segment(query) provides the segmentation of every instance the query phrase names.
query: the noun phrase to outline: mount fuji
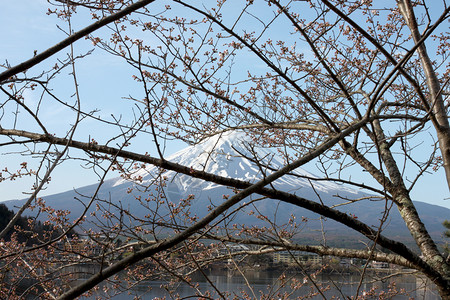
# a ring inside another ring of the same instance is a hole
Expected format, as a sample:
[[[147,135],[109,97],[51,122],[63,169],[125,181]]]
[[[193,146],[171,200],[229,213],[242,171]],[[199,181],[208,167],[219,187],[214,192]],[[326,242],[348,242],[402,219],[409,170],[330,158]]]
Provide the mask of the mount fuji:
[[[172,171],[165,171],[153,166],[147,166],[139,169],[131,175],[132,180],[120,177],[106,180],[101,187],[97,195],[97,208],[113,213],[119,213],[117,206],[125,209],[136,218],[143,218],[158,207],[158,214],[167,214],[170,209],[167,205],[168,202],[178,203],[182,199],[191,198],[190,214],[201,217],[209,212],[209,207],[220,204],[225,198],[234,193],[232,189]],[[196,145],[188,147],[170,156],[167,160],[193,169],[248,182],[255,182],[279,169],[285,165],[281,155],[272,149],[252,147],[252,143],[243,132],[234,132],[214,136]],[[343,238],[348,239],[352,236],[358,239],[360,235],[333,221],[321,222],[318,215],[296,206],[271,199],[263,199],[257,194],[243,200],[248,206],[234,214],[231,222],[248,225],[263,225],[264,221],[256,217],[255,211],[260,214],[266,216],[273,222],[280,224],[286,223],[293,214],[297,220],[308,219],[307,225],[304,230],[304,236],[312,240],[323,223],[328,236],[339,240]],[[283,176],[272,184],[276,188],[315,201],[321,201],[329,206],[340,203],[344,199],[357,199],[368,195],[358,191],[332,182],[309,180],[317,176],[297,167],[291,174]],[[44,197],[46,204],[52,208],[71,211],[70,218],[74,219],[78,217],[98,186],[94,184],[74,190]],[[350,213],[362,221],[378,228],[380,219],[385,209],[385,201],[362,200],[348,205],[338,206],[339,210]],[[443,231],[442,222],[450,216],[450,209],[420,202],[415,202],[423,221],[432,235],[439,240]],[[391,209],[384,234],[400,240],[412,240],[397,210]],[[156,189],[164,192],[163,202],[151,201],[156,195]],[[19,206],[26,200],[5,201],[6,206]],[[86,218],[91,218],[89,211]]]

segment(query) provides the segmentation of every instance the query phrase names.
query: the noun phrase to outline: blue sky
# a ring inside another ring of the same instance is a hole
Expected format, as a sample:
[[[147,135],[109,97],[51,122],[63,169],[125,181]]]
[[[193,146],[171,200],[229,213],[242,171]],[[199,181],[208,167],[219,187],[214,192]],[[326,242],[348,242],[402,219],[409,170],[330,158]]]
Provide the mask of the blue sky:
[[[47,15],[47,0],[16,0],[14,1],[3,1],[0,12],[0,38],[2,42],[0,46],[0,58],[3,63],[6,59],[12,66],[33,56],[34,51],[42,51],[61,40],[67,35],[55,26],[59,24],[66,31],[68,26],[57,21],[55,17]],[[107,117],[114,113],[128,116],[132,115],[132,109],[121,96],[126,95],[128,90],[133,91],[137,88],[130,80],[131,72],[115,59],[102,53],[98,49],[76,66],[79,80],[80,93],[83,98],[84,108],[88,110],[99,109],[101,115]],[[80,167],[80,161],[70,161],[57,168],[52,177],[51,183],[42,195],[57,193],[97,182],[98,177],[90,171]],[[449,192],[444,179],[444,174],[441,170],[435,173],[428,174],[421,180],[413,193],[414,199],[450,208]],[[59,134],[64,133],[66,126],[75,120],[69,110],[59,107],[43,106],[41,116],[45,117],[56,130],[60,130]],[[24,186],[32,186],[32,179],[12,182],[4,182],[0,184],[2,195],[1,200],[24,198]],[[28,158],[15,155],[8,155],[3,152],[0,157],[1,167],[7,166],[9,169],[13,169]],[[54,87],[56,91],[74,91],[73,83],[63,79],[71,77],[67,69],[58,86]],[[75,44],[75,52],[79,54],[85,53],[93,48],[90,41],[82,40]],[[83,141],[88,139],[91,128],[89,121],[85,121],[76,136]],[[155,151],[146,141],[136,141],[136,149],[142,153]],[[77,30],[87,23],[85,17],[81,16],[74,20],[73,29]],[[177,143],[166,149],[166,153],[170,154],[182,148],[185,144]],[[39,99],[39,94],[28,93],[27,98],[28,103],[37,103]],[[55,63],[57,58],[64,58],[65,50],[51,59],[49,64]],[[315,166],[312,162],[305,168],[315,174]],[[359,172],[352,175],[364,178],[364,174]],[[90,106],[93,102],[88,99],[95,99],[95,104]],[[96,131],[109,129],[94,128]],[[7,151],[15,151],[11,148]]]

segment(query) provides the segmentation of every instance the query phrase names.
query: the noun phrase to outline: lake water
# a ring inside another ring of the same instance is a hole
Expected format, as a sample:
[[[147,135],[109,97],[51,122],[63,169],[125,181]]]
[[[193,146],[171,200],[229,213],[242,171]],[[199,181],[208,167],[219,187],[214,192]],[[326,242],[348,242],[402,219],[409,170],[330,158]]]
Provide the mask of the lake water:
[[[309,299],[323,299],[312,283],[301,274],[286,274],[287,285],[280,284],[279,277],[281,273],[277,272],[257,271],[247,270],[244,277],[235,271],[217,270],[206,272],[211,283],[207,282],[202,274],[196,273],[191,279],[198,284],[198,289],[203,293],[207,291],[211,292],[214,299],[220,298],[214,291],[211,282],[219,290],[226,293],[226,299],[243,299],[246,294],[252,299],[297,299],[310,295]],[[376,275],[367,276],[360,286],[360,276],[347,274],[339,275],[333,275],[321,274],[314,279],[315,284],[323,289],[323,295],[328,299],[335,297],[335,299],[346,299],[346,297],[355,295],[359,285],[360,289],[359,295],[373,291],[378,295],[383,292],[387,299],[418,299],[429,300],[440,299],[435,288],[425,282],[424,278],[409,275],[405,275],[388,278],[381,281],[374,281]],[[136,285],[126,292],[111,297],[115,300],[132,299],[136,297],[140,299],[172,299],[164,286],[168,283],[164,281],[145,281]],[[179,297],[188,297],[192,299],[198,299],[193,288],[184,283],[178,283],[173,286]],[[401,295],[391,297],[388,292],[401,291]],[[107,287],[111,296],[115,291],[109,284],[102,287]],[[301,283],[301,287],[293,291],[290,286]],[[96,296],[105,295],[103,292],[86,299],[95,299]],[[377,274],[381,277],[389,274]],[[379,299],[377,295],[371,299]]]

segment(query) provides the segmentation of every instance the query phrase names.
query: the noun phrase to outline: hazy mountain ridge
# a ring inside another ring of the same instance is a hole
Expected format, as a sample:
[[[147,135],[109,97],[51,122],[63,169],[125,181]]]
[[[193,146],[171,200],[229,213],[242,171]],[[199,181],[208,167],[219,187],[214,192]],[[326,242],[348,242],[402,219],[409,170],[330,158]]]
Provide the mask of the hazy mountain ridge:
[[[262,172],[269,174],[274,172],[254,164],[250,159],[242,157],[241,153],[248,157],[253,155],[245,146],[245,134],[237,132],[211,138],[197,145],[188,147],[170,156],[168,160],[186,166],[223,176],[254,182],[262,177]],[[166,195],[170,201],[176,203],[181,199],[187,198],[189,194],[195,194],[190,211],[200,217],[208,213],[208,206],[220,203],[223,199],[223,195],[232,195],[233,191],[229,188],[221,186],[182,174],[177,174],[173,171],[166,171],[161,175],[167,178]],[[350,198],[357,198],[366,195],[358,191],[330,182],[320,181],[313,182],[315,191],[311,188],[311,182],[298,176],[286,175],[273,183],[276,188],[294,193],[304,198],[319,202],[316,192],[320,194],[321,200],[330,205],[338,203],[335,195]],[[299,221],[303,217],[311,219],[306,230],[316,230],[320,227],[320,223],[312,220],[319,218],[315,214],[299,207],[277,201],[266,199],[257,202],[256,206],[247,208],[236,216],[234,222],[250,225],[258,224],[262,225],[262,221],[248,215],[250,210],[255,209],[282,225],[293,213]],[[123,178],[116,178],[105,181],[97,197],[101,199],[111,199],[114,203],[118,203],[135,215],[141,217],[148,213],[135,198],[140,196],[145,197],[155,189],[150,189],[144,192],[139,192],[138,185]],[[71,191],[44,197],[47,204],[58,209],[70,210],[73,219],[80,215],[83,208],[82,204],[72,199],[76,197],[86,203],[89,199],[80,195],[92,195],[98,185],[94,184]],[[358,219],[378,228],[385,206],[385,201],[364,201],[356,202],[350,206],[339,206],[339,210],[355,215]],[[441,224],[445,218],[450,218],[450,210],[446,208],[419,202],[415,203],[429,231],[435,238],[439,237],[443,230]],[[386,233],[390,236],[399,236],[406,239],[410,238],[405,226],[394,206],[386,223]],[[284,164],[277,154],[269,149],[256,149],[256,155],[275,169],[281,168]],[[134,173],[133,176],[142,178],[140,185],[151,185],[160,171],[157,167],[149,166]],[[325,229],[329,235],[353,236],[358,234],[335,222],[326,221]],[[293,173],[302,176],[314,177],[314,175],[298,167]],[[21,201],[9,201],[6,205],[20,205]],[[249,198],[244,199],[245,203],[260,196],[256,195]],[[134,189],[133,193],[128,193],[129,189]]]

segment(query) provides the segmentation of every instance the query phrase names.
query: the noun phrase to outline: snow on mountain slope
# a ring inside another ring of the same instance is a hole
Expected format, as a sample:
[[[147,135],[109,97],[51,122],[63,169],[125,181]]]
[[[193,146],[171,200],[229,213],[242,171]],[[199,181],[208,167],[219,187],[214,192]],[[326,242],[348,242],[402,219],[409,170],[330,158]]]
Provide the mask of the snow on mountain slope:
[[[245,133],[237,131],[216,135],[196,145],[188,147],[179,151],[168,158],[169,161],[193,168],[195,170],[200,170],[229,178],[233,178],[251,182],[255,182],[263,178],[263,171],[267,176],[285,165],[283,161],[275,152],[270,149],[254,148],[252,153],[249,149],[249,142]],[[164,175],[175,183],[179,189],[185,192],[213,189],[218,185],[184,175],[177,175],[172,171],[168,171]],[[303,188],[311,188],[311,182],[306,179],[296,176],[288,175],[278,179],[275,183],[275,187],[288,191],[294,191]],[[357,195],[357,191],[329,182],[322,181],[313,183],[316,191],[328,193],[339,191]],[[152,182],[154,176],[159,170],[155,167],[149,167],[135,173],[134,176],[145,178],[143,184]],[[293,173],[296,175],[305,176],[312,178],[317,177],[312,174],[298,167]],[[128,182],[124,179],[117,179],[112,186],[117,186]],[[268,169],[253,162],[255,155],[262,164],[270,167]]]

